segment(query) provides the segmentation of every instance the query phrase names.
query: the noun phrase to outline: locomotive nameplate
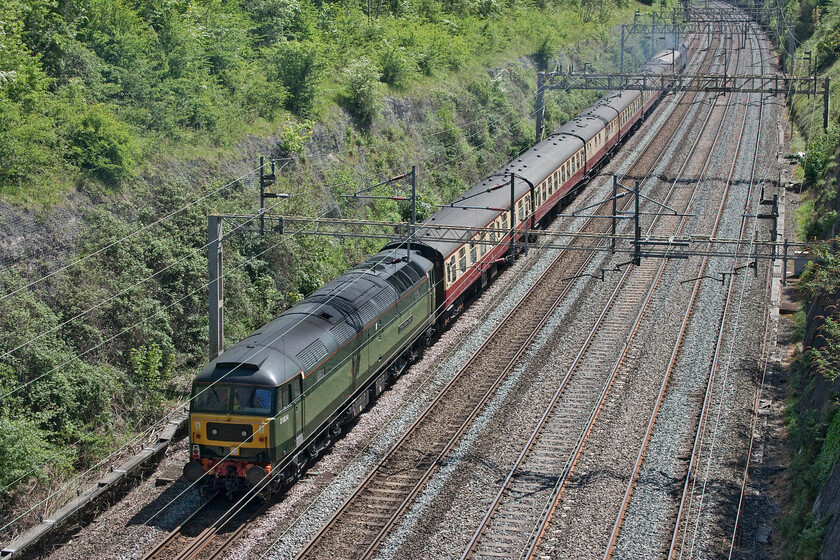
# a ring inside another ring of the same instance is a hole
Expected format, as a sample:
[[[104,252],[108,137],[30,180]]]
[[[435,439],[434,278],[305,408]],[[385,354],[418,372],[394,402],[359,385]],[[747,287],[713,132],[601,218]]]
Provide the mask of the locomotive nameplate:
[[[401,323],[398,327],[398,333],[400,333],[412,323],[414,319],[414,316],[412,315]]]

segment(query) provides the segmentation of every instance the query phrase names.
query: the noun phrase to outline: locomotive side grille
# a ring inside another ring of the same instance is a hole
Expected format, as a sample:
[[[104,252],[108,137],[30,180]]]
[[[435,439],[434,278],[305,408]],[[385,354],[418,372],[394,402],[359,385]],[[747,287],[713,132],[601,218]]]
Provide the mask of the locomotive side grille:
[[[242,442],[249,441],[253,435],[253,427],[249,424],[241,424],[215,423],[209,422],[206,427],[208,440],[223,441]]]
[[[311,343],[300,352],[296,356],[301,362],[304,371],[309,371],[326,356],[328,355],[327,349],[321,340],[317,339]]]

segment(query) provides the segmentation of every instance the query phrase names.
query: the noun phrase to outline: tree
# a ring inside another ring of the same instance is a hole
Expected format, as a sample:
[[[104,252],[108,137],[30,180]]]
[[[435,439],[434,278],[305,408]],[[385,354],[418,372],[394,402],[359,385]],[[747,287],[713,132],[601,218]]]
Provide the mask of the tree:
[[[352,113],[364,124],[370,124],[379,113],[381,100],[381,95],[378,88],[379,72],[373,63],[364,56],[349,64],[345,73],[349,90],[348,106]]]

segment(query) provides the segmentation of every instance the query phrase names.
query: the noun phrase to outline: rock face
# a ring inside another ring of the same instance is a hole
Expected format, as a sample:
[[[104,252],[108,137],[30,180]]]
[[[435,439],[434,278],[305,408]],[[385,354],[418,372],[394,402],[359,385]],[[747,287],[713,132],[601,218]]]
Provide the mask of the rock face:
[[[815,502],[813,511],[820,519],[828,517],[826,528],[823,550],[821,560],[835,560],[840,557],[840,511],[840,469],[836,468],[826,483]]]
[[[84,226],[79,209],[91,204],[85,195],[74,194],[63,203],[37,213],[27,209],[0,202],[0,268],[7,269],[11,268],[21,270],[26,277],[35,272],[39,261],[46,262],[60,260],[60,256],[68,254],[74,245],[74,240]]]
[[[834,470],[819,493],[813,507],[817,522],[827,519],[825,529],[825,535],[821,558],[825,560],[833,560],[840,559],[840,500],[840,471],[836,464]],[[840,379],[830,381],[816,372],[811,372],[806,380],[808,387],[802,397],[799,408],[818,411],[822,417],[835,405],[840,394]],[[819,296],[809,307],[806,320],[806,335],[803,344],[804,348],[820,347],[825,343],[819,335],[826,316],[838,317],[837,305],[840,300],[840,294]]]

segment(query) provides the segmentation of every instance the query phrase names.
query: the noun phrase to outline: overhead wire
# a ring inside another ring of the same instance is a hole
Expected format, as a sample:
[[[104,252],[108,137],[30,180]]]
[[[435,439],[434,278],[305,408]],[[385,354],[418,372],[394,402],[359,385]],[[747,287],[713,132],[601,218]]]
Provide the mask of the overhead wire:
[[[62,492],[68,488],[73,483],[73,479],[66,484],[55,491],[49,495],[40,502],[31,507],[29,510],[25,511],[19,516],[8,523],[4,526],[0,527],[0,532],[12,524],[44,503],[52,497],[58,493]],[[248,259],[239,265],[239,266],[243,266],[250,260],[257,258],[263,254],[269,251],[280,244],[284,241],[281,240],[265,249],[261,252]],[[79,478],[87,474],[102,464],[109,458],[113,456],[117,452],[114,452],[108,456],[108,458],[104,459],[97,464],[92,467],[74,478],[75,479]],[[202,291],[208,287],[209,283],[203,286],[184,296],[178,300],[172,303],[169,307],[175,305],[184,299],[191,296],[199,291]],[[74,360],[94,350],[97,347],[95,347],[88,350],[82,354],[61,365],[46,373],[39,377],[39,378],[50,373],[56,369],[60,368]],[[132,329],[136,324],[131,327],[126,328],[126,329],[107,340],[102,342],[99,346],[106,344],[122,334]],[[421,224],[417,225],[415,230],[413,231],[412,236],[416,235],[417,231],[425,225],[426,225],[426,221]],[[169,415],[167,415],[160,421],[155,424],[160,426],[160,423],[168,419]],[[193,395],[187,400],[187,404],[191,402],[197,395]],[[260,216],[254,216],[248,219],[249,222],[257,219]],[[168,307],[158,311],[155,315],[164,312]],[[275,341],[283,336],[286,333],[282,333],[276,337]],[[310,316],[318,310],[314,310],[305,316]],[[18,388],[7,394],[11,394],[23,387],[18,387]],[[180,402],[176,408],[180,408],[184,404]],[[296,235],[298,232],[290,232],[289,235]],[[148,317],[140,322],[144,322],[151,317]],[[351,284],[355,282],[359,278],[355,278]],[[328,302],[331,300],[327,300],[327,302],[323,303],[319,308]],[[320,215],[323,217],[328,211]],[[37,379],[32,379],[30,383],[35,381]],[[161,511],[166,508],[169,504],[168,503]],[[233,370],[226,375],[230,375],[234,370]],[[244,226],[238,226],[237,229],[239,229]],[[338,294],[336,294],[332,297],[337,297]],[[305,317],[301,319],[301,321],[305,319]],[[409,242],[407,240],[403,242]],[[350,286],[348,286],[343,289],[345,289]],[[289,331],[290,329],[293,327],[289,327]],[[224,276],[224,270],[223,273]]]

